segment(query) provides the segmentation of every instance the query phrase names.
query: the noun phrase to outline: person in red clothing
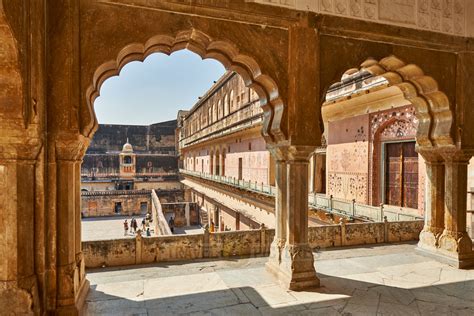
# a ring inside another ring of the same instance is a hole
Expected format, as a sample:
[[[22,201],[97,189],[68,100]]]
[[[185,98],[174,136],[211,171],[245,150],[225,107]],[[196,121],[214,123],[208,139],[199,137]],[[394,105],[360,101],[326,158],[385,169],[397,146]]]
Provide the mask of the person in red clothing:
[[[124,236],[127,236],[129,227],[127,219],[126,218],[123,224],[124,228]]]

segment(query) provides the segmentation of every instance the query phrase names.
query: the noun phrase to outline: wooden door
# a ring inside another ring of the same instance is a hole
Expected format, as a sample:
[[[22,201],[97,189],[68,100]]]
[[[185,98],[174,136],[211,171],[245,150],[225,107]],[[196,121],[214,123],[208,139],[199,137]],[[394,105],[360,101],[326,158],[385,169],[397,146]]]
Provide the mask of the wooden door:
[[[403,198],[403,206],[416,209],[418,206],[418,155],[415,150],[415,142],[409,142],[407,143],[403,143],[403,190],[402,194]]]
[[[402,200],[401,201],[402,183],[402,143],[390,143],[386,145],[386,177],[385,175],[386,182],[385,186],[386,190],[385,195],[385,203],[389,205],[396,205],[401,206]]]
[[[391,205],[413,208],[418,208],[418,155],[415,150],[415,142],[404,142],[402,143],[390,143],[385,145],[386,158],[385,189],[385,203]]]

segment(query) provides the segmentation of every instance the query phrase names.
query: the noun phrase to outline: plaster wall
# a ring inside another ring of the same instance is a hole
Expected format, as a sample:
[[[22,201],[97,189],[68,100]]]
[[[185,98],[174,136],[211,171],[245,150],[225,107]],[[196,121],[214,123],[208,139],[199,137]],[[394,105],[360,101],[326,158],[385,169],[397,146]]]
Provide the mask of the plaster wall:
[[[218,152],[220,156],[225,152],[224,172],[223,175],[237,179],[239,175],[239,159],[242,158],[242,180],[255,182],[266,185],[272,181],[270,174],[270,154],[266,149],[266,145],[263,138],[252,133],[250,136],[237,136],[220,140],[218,139],[211,143],[199,148],[188,151],[184,149],[185,169],[187,170],[206,173],[209,174],[211,169],[211,153],[214,160],[213,164],[216,169],[216,153]],[[222,164],[222,158],[220,158],[219,166]]]
[[[369,150],[370,145],[368,136],[369,126],[369,115],[362,115],[328,123],[328,134],[326,157],[327,169],[327,194],[337,198],[349,200],[355,199],[358,203],[368,203]]]

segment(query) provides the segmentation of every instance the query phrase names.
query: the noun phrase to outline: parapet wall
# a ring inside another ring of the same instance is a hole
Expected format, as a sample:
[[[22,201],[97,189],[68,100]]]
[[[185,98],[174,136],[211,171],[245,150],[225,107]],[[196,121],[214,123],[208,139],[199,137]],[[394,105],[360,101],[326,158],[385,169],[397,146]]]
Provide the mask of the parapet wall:
[[[105,266],[118,266],[159,262],[180,261],[207,258],[242,256],[263,256],[268,255],[271,243],[274,237],[274,230],[262,228],[257,230],[223,232],[213,233],[206,232],[198,235],[182,235],[151,237],[147,238],[139,236],[134,239],[121,239],[97,241],[82,242],[83,251],[87,268],[95,268]],[[402,222],[364,223],[309,227],[309,244],[315,250],[334,247],[396,242],[417,240],[423,226],[423,221],[406,221]]]

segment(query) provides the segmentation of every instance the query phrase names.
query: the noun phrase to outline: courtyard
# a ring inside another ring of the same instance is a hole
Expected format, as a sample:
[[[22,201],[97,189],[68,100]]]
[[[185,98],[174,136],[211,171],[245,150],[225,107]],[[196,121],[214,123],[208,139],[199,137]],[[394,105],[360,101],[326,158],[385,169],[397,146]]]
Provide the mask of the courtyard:
[[[272,276],[265,271],[266,257],[204,261],[182,262],[118,268],[114,269],[109,268],[88,271],[87,276],[92,285],[86,300],[85,315],[174,315],[179,314],[202,315],[409,315],[474,315],[474,270],[459,270],[418,254],[413,243],[404,244],[342,248],[315,253],[315,267],[321,282],[321,287],[312,291],[296,292],[283,289]]]
[[[130,227],[131,219],[134,218],[138,221],[138,228],[141,229],[141,224],[143,217],[135,216],[136,217],[128,216],[115,216],[111,217],[97,217],[83,218],[81,222],[82,230],[82,241],[106,240],[126,238],[135,238],[136,234],[131,231]],[[191,226],[187,227],[176,227],[174,234],[198,234],[203,232],[203,229],[199,226]],[[123,224],[126,218],[129,224],[129,229],[126,235],[124,233],[124,228]],[[150,228],[151,236],[156,236],[152,223],[150,223]],[[142,236],[146,236],[145,232],[142,232]]]

